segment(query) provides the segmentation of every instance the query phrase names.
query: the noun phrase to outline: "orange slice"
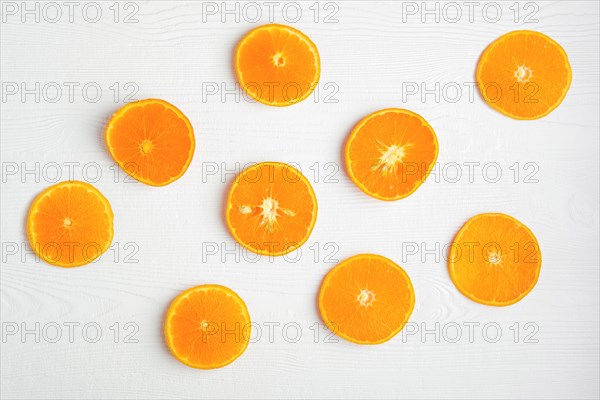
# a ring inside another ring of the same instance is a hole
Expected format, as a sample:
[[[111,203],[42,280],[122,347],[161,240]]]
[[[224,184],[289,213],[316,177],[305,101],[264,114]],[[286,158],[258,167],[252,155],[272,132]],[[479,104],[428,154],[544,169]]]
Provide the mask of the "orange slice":
[[[296,169],[284,163],[274,162],[264,162],[249,167],[236,177],[228,195],[226,213],[227,224],[236,241],[246,248],[258,254],[277,256],[286,254],[296,249],[306,242],[315,225],[317,214],[317,201],[313,190],[308,180]]]
[[[201,285],[182,292],[171,304],[167,313],[165,325],[165,335],[168,346],[172,354],[181,362],[193,368],[206,369],[211,369],[223,367],[231,363],[241,356],[247,348],[251,332],[251,322],[247,308],[243,300],[233,291],[226,287],[218,285]]]
[[[452,280],[461,293],[479,303],[496,306],[506,306],[516,303],[526,296],[537,283],[541,267],[541,254],[538,242],[531,230],[519,221],[508,215],[496,213],[478,214],[465,223],[454,239],[449,256],[449,272]]]
[[[274,106],[288,106],[306,99],[314,90],[319,80],[320,74],[320,59],[316,45],[304,34],[298,30],[288,26],[276,24],[270,24],[256,28],[243,37],[237,46],[235,58],[235,68],[238,80],[243,89],[254,99],[264,104]]]
[[[105,130],[105,141],[110,154],[123,170],[139,181],[152,186],[164,186],[180,178],[190,165],[194,153],[195,143],[193,128],[187,117],[173,105],[165,101],[157,99],[147,99],[125,105],[112,116]]]
[[[94,187],[88,183],[77,181],[68,181],[56,184],[46,189],[35,198],[29,210],[26,229],[30,246],[39,257],[50,264],[63,267],[75,267],[87,264],[95,260],[110,247],[113,239],[113,212],[107,199]]]
[[[405,198],[414,192],[426,179],[437,159],[438,151],[438,144],[434,129],[419,115],[408,110],[391,108],[378,111],[365,117],[355,126],[347,140],[345,151],[346,166],[350,177],[359,188],[367,194],[378,199],[390,201]]]
[[[331,270],[324,279],[321,286],[318,299],[319,310],[323,320],[330,330],[345,339],[358,344],[378,344],[387,341],[400,332],[407,322],[414,308],[415,296],[410,278],[401,267],[383,256],[371,254],[360,254],[345,260]]]
[[[476,78],[484,100],[493,108],[505,115],[517,119],[538,119],[548,114],[561,104],[569,89],[572,77],[571,67],[567,55],[561,46],[549,37],[539,32],[524,30],[510,32],[502,36],[489,45],[482,54],[477,67]]]

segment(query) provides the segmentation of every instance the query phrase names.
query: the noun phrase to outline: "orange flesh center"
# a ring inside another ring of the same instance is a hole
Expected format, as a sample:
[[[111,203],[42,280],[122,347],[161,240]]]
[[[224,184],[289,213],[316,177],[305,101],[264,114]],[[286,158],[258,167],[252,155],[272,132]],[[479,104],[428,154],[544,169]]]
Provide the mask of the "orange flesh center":
[[[69,227],[72,225],[72,220],[69,218],[65,218],[63,222],[64,227],[68,228]]]
[[[492,265],[497,265],[501,264],[502,257],[500,253],[496,251],[490,251],[488,254],[488,260],[491,266]]]
[[[390,146],[380,149],[381,155],[379,159],[377,164],[373,168],[373,170],[379,170],[384,175],[391,173],[395,173],[398,166],[402,162],[405,155],[405,149],[410,145],[406,145],[400,146],[395,144]]]
[[[514,76],[517,80],[518,82],[523,83],[529,82],[532,77],[533,71],[528,67],[524,65],[520,65],[522,66],[518,66],[516,72],[515,70]]]
[[[269,197],[264,199],[260,208],[262,209],[261,213],[262,217],[261,226],[266,225],[271,233],[275,225],[277,221],[276,221],[278,214],[277,215],[278,206],[278,202]]]
[[[209,327],[209,322],[205,320],[202,320],[201,323],[201,330],[203,331],[207,331],[208,325]]]
[[[153,145],[152,141],[148,139],[144,139],[141,143],[140,145],[140,149],[143,155],[144,154],[148,154],[152,151],[153,147]]]
[[[285,61],[282,55],[282,53],[278,52],[273,57],[273,61],[274,65],[278,67],[283,67],[281,66],[285,65]]]
[[[294,211],[287,209],[279,207],[279,203],[274,199],[270,197],[263,198],[262,204],[254,207],[255,208],[261,208],[260,214],[262,218],[260,226],[265,226],[272,234],[277,223],[278,212],[280,210],[287,216],[292,217],[296,215]],[[248,205],[242,205],[239,209],[240,214],[249,214],[253,212],[253,207]]]
[[[371,305],[375,300],[375,294],[367,289],[361,289],[361,290],[357,297],[357,301],[359,302],[361,306],[367,307]]]

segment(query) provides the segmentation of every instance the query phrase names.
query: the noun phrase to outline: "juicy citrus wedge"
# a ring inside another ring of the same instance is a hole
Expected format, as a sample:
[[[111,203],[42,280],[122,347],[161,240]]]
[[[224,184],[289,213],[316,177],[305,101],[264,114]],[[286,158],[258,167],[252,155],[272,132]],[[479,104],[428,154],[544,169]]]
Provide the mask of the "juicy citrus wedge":
[[[434,129],[419,115],[408,110],[391,108],[378,111],[363,118],[354,128],[348,138],[345,149],[346,166],[350,177],[359,188],[367,194],[378,199],[390,201],[405,198],[414,192],[426,179],[437,159],[438,151],[438,144]]]
[[[194,153],[195,143],[193,128],[187,117],[173,105],[165,101],[157,99],[147,99],[125,105],[112,116],[105,130],[105,141],[110,154],[123,170],[139,181],[152,186],[164,186],[178,179],[184,174],[191,162]]]
[[[53,265],[64,267],[75,267],[87,264],[95,260],[110,247],[113,239],[113,212],[107,199],[94,187],[88,183],[77,181],[65,181],[52,186],[46,189],[35,198],[29,210],[26,229],[29,242],[32,249],[41,259]]]
[[[288,106],[306,99],[314,90],[319,80],[320,74],[320,59],[316,45],[304,34],[298,30],[288,26],[276,24],[270,24],[256,28],[243,37],[237,47],[235,57],[235,68],[238,80],[242,88],[254,99],[264,104],[274,106]]]
[[[482,54],[477,67],[476,78],[484,100],[493,108],[505,115],[517,119],[538,119],[548,114],[561,104],[569,89],[572,77],[571,67],[567,55],[561,46],[549,37],[539,32],[525,30],[509,32],[502,36],[489,45]]]
[[[536,238],[529,228],[511,216],[497,213],[478,214],[469,220],[458,232],[451,247],[449,257],[449,275],[459,291],[469,298],[479,303],[496,306],[506,306],[516,303],[526,296],[537,283],[541,267],[541,252]]]
[[[181,293],[171,304],[167,313],[165,325],[165,335],[168,346],[171,352],[179,361],[193,368],[206,369],[220,368],[231,363],[243,354],[248,345],[251,332],[251,322],[247,308],[243,300],[232,290],[223,286],[210,284],[191,288]]]
[[[286,254],[296,249],[306,242],[315,225],[317,214],[317,201],[313,190],[308,180],[296,169],[284,163],[274,162],[263,162],[247,168],[237,176],[229,192],[226,209],[226,222],[233,236],[242,246],[258,254],[277,256]]]
[[[385,342],[400,332],[407,322],[414,308],[415,296],[410,278],[402,268],[390,260],[382,256],[371,254],[360,254],[345,260],[331,270],[323,280],[318,297],[318,306],[323,320],[330,330],[345,339],[358,344],[377,344]]]

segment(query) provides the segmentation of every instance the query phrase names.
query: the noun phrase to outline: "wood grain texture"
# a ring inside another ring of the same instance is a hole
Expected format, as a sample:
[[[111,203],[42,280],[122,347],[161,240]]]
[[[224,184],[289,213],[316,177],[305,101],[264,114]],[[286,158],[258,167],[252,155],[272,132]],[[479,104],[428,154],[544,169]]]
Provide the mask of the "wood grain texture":
[[[231,57],[236,41],[257,24],[203,13],[203,2],[139,1],[136,23],[114,23],[110,2],[101,2],[103,18],[90,24],[76,14],[74,23],[22,22],[18,13],[0,24],[2,98],[0,149],[2,162],[0,299],[3,334],[17,325],[20,331],[1,340],[0,398],[434,398],[599,398],[599,101],[599,2],[537,2],[536,23],[513,22],[512,2],[500,2],[504,16],[494,24],[476,14],[474,22],[421,22],[420,13],[403,22],[402,2],[336,1],[338,23],[323,23],[325,3],[320,3],[320,23],[314,23],[310,2],[300,3],[304,15],[295,25],[318,45],[322,61],[320,96],[289,108],[272,108],[220,93],[207,96],[207,86],[235,88]],[[223,223],[223,201],[236,171],[248,163],[268,160],[295,162],[313,183],[320,207],[316,228],[299,255],[271,260],[239,250]],[[417,300],[410,327],[384,345],[361,347],[327,336],[316,310],[316,295],[323,275],[340,260],[360,252],[381,253],[403,266],[412,278]],[[505,309],[478,305],[461,296],[448,277],[443,249],[463,223],[474,214],[489,211],[509,213],[529,226],[540,241],[544,261],[538,286],[522,301]],[[465,84],[473,83],[478,54],[495,38],[512,29],[539,29],[564,46],[573,68],[573,84],[562,106],[540,121],[514,121],[495,112],[475,93],[471,101]],[[342,147],[351,127],[366,114],[383,107],[404,107],[422,114],[436,131],[440,145],[439,169],[409,198],[393,203],[377,202],[356,189],[343,170]],[[24,221],[30,202],[39,191],[51,184],[57,168],[67,179],[69,162],[74,162],[74,178],[91,180],[110,200],[115,213],[115,247],[92,265],[67,271],[35,261],[26,244]],[[159,97],[174,103],[189,117],[196,130],[197,150],[186,176],[163,189],[127,182],[106,151],[102,136],[105,123],[129,93],[128,82],[137,89],[134,98]],[[245,301],[261,332],[241,358],[225,369],[210,371],[194,371],[171,358],[161,333],[167,305],[180,291],[203,282],[231,286]],[[65,91],[58,102],[6,94],[6,83],[33,88],[36,83],[79,83],[72,102]],[[432,89],[437,84],[465,87],[457,102],[402,93],[408,83]],[[86,101],[79,89],[92,82],[103,90],[98,102]],[[84,324],[96,323],[103,331],[95,344],[81,334]],[[495,184],[482,174],[482,167],[496,162],[503,175]],[[33,333],[21,338],[21,328],[33,329],[40,323],[39,344]],[[462,177],[454,183],[449,167],[460,164]],[[471,181],[464,163],[480,163]],[[71,344],[66,323],[78,323]],[[61,339],[52,344],[55,325],[61,326]],[[259,23],[268,23],[268,8],[258,1],[264,15]],[[533,165],[535,182],[527,182],[528,164]],[[280,4],[274,21],[285,23]],[[500,339],[493,343],[496,326],[503,330]],[[453,344],[456,325],[463,336]],[[469,340],[468,324],[474,325],[474,337]],[[120,90],[115,102],[113,84]]]

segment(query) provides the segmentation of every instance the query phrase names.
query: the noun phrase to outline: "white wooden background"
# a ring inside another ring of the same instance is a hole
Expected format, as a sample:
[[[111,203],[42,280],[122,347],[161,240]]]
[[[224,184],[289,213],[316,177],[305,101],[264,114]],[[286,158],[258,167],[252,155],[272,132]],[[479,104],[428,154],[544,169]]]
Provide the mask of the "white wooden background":
[[[79,1],[70,23],[66,6],[60,4],[62,19],[54,24],[55,10],[40,2],[40,23],[12,7],[22,2],[2,2],[1,49],[2,264],[1,269],[1,398],[345,398],[438,397],[599,398],[599,7],[597,1],[521,3],[516,23],[513,2],[500,2],[503,13],[498,23],[482,17],[482,2],[470,22],[465,4],[458,2],[464,17],[453,24],[454,13],[441,2],[439,24],[430,15],[423,24],[420,12],[403,20],[403,3],[369,2],[301,3],[302,17],[294,25],[312,37],[322,58],[321,95],[331,94],[287,108],[272,108],[234,97],[205,96],[212,87],[233,88],[232,53],[236,42],[250,29],[269,20],[267,4],[257,2],[263,14],[258,23],[249,22],[255,11],[240,4],[240,21],[223,11],[221,2],[168,1],[120,3],[117,23],[112,2],[98,2],[103,14],[97,23],[85,21]],[[236,164],[276,159],[298,164],[313,183],[320,204],[317,225],[297,262],[282,259],[253,261],[248,253],[211,255],[214,248],[235,248],[224,223],[223,204]],[[322,328],[315,343],[316,296],[322,276],[336,263],[326,256],[332,251],[337,261],[364,251],[388,256],[406,268],[415,286],[417,301],[411,320],[418,334],[399,336],[384,345],[363,347],[343,341],[329,343]],[[544,255],[538,286],[521,303],[505,308],[484,307],[461,296],[449,279],[442,253],[409,255],[414,248],[444,246],[471,215],[488,211],[509,213],[527,224],[538,237]],[[342,168],[342,146],[351,127],[366,114],[384,107],[406,107],[423,115],[436,130],[440,145],[439,165],[446,166],[446,175],[428,181],[410,198],[389,204],[367,197],[352,184]],[[480,51],[495,38],[514,29],[539,29],[559,42],[569,55],[573,71],[572,86],[561,107],[539,121],[516,121],[500,115],[468,92]],[[96,166],[101,166],[101,178],[94,184],[111,200],[115,214],[115,248],[97,263],[69,271],[37,262],[29,253],[23,226],[31,199],[54,179],[58,167],[67,180],[71,161],[75,178],[95,182]],[[118,180],[102,139],[104,125],[132,89],[138,88],[134,98],[160,97],[174,103],[187,114],[196,129],[197,151],[185,177],[164,189]],[[262,334],[234,364],[220,370],[204,371],[188,368],[170,356],[161,330],[167,305],[181,290],[206,282],[229,286],[243,297]],[[461,99],[403,96],[403,84],[464,88]],[[479,161],[472,183],[465,174],[454,184],[453,165]],[[296,6],[281,2],[275,9],[274,22],[291,23]],[[496,184],[484,180],[482,165],[499,163],[503,176]],[[88,343],[81,330],[87,322],[99,325],[103,333],[96,343]],[[39,102],[31,92],[21,98],[21,84],[34,91],[39,82]],[[536,183],[527,183],[524,175],[537,165]],[[128,343],[123,336],[137,326],[136,343]],[[435,330],[436,321],[443,336],[420,335],[423,329]],[[524,23],[524,17],[537,7],[536,22]],[[21,337],[22,329],[35,330],[39,322],[39,344],[33,332]],[[138,22],[123,24],[123,18],[133,11]],[[71,344],[66,323],[77,323]],[[70,100],[65,82],[78,83]],[[270,341],[266,324],[279,323]],[[521,173],[516,182],[511,167],[517,161]],[[496,325],[502,329],[502,337],[493,344]],[[335,22],[322,21],[336,7]],[[62,96],[54,103],[56,85],[63,87]],[[470,341],[468,323],[478,324]],[[294,344],[295,326],[301,329],[301,338]],[[103,91],[94,104],[94,85]],[[86,7],[86,18],[94,19],[94,9]],[[458,325],[463,336],[452,344]],[[57,324],[63,335],[54,344]],[[89,84],[88,101],[80,89]],[[121,87],[115,101],[114,83]],[[325,179],[341,163],[342,169]],[[115,343],[116,322],[120,333]]]

